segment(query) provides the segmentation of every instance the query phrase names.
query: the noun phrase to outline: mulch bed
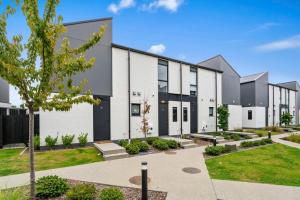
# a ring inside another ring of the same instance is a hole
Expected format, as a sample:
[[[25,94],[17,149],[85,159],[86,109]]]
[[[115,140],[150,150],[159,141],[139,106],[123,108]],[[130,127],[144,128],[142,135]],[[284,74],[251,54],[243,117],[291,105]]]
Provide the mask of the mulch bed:
[[[67,180],[71,187],[74,185],[81,183],[85,183],[94,184],[97,190],[97,194],[96,197],[99,197],[99,194],[101,190],[105,188],[112,187],[118,188],[123,192],[125,199],[126,200],[140,200],[141,198],[141,189],[136,188],[126,187],[117,186],[109,185],[98,183],[81,181],[73,180]],[[167,193],[165,192],[158,191],[148,190],[148,199],[151,200],[165,200],[167,196]],[[63,196],[61,197],[60,197],[52,199],[50,200],[66,200],[66,198],[67,197]]]

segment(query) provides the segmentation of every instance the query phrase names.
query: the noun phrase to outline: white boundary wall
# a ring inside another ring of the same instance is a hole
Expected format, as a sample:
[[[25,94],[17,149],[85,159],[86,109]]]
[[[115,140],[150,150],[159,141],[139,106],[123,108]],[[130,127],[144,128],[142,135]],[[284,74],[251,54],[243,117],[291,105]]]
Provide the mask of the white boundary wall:
[[[264,107],[243,107],[243,118],[242,116],[243,121],[242,121],[244,129],[245,128],[262,128],[266,126],[266,115],[265,117],[266,112],[266,108]],[[252,110],[252,120],[248,120],[248,111],[251,110]]]
[[[231,130],[242,128],[243,124],[242,123],[243,114],[243,110],[241,105],[228,105],[229,114],[228,123],[228,129]]]

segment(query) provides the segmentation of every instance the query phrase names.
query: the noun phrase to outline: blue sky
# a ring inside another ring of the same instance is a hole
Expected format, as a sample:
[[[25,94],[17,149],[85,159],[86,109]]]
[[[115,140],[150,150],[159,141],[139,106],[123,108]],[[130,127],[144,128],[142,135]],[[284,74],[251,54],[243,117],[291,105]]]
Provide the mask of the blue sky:
[[[57,12],[63,16],[65,22],[106,17],[113,16],[113,42],[139,49],[159,53],[163,55],[195,63],[219,54],[223,55],[234,68],[243,76],[249,74],[265,71],[270,71],[270,81],[274,83],[295,80],[300,80],[300,1],[294,0],[216,0],[116,0],[112,1],[104,0],[61,0]],[[12,35],[18,33],[28,36],[28,30],[20,9],[17,13],[9,19],[8,34]],[[11,103],[20,104],[16,91],[11,87]],[[45,1],[40,0],[41,9]],[[4,0],[4,6],[10,1]]]

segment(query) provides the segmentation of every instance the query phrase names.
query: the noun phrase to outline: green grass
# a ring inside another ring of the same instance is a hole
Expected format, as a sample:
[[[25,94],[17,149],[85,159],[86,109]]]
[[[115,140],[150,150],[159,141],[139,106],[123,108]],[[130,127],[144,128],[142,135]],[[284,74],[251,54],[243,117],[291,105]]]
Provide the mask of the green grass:
[[[229,180],[233,180],[251,182],[265,183],[282,185],[295,186],[300,186],[300,149],[290,147],[280,144],[274,144],[254,149],[237,152],[230,154],[209,159],[206,160],[206,164],[210,175],[213,179]]]
[[[35,155],[36,170],[44,170],[63,167],[71,166],[101,161],[103,160],[103,157],[98,155],[98,150],[93,147],[84,147],[86,148],[71,149],[57,150],[40,152],[36,152]],[[3,176],[28,172],[29,170],[29,157],[27,153],[26,153],[21,156],[19,155],[24,149],[4,149],[0,151],[0,176]]]
[[[300,135],[293,134],[289,136],[283,139],[293,142],[298,143],[300,144]]]

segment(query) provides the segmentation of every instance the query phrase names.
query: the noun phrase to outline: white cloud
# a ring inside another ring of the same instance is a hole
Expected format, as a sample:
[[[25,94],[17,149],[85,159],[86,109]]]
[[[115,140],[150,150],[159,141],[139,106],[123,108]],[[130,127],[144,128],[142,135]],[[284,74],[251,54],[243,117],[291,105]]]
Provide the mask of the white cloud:
[[[183,2],[185,0],[156,0],[148,4],[144,4],[142,8],[144,9],[142,10],[151,10],[159,8],[163,8],[167,10],[172,12],[176,12],[180,6]]]
[[[164,53],[164,52],[166,49],[165,45],[161,44],[156,44],[158,45],[152,45],[148,50],[148,52],[156,54],[160,54]]]
[[[300,47],[300,35],[296,35],[282,40],[280,40],[276,41],[261,45],[255,48],[257,51],[268,52],[273,51],[277,51],[289,49],[298,48]]]
[[[250,32],[256,32],[269,30],[274,27],[278,26],[281,24],[274,22],[268,22],[264,23],[249,31]]]
[[[129,8],[134,6],[135,4],[134,0],[120,0],[120,2],[118,4],[112,3],[109,5],[108,10],[111,12],[116,14],[117,13],[121,10],[124,9]]]

